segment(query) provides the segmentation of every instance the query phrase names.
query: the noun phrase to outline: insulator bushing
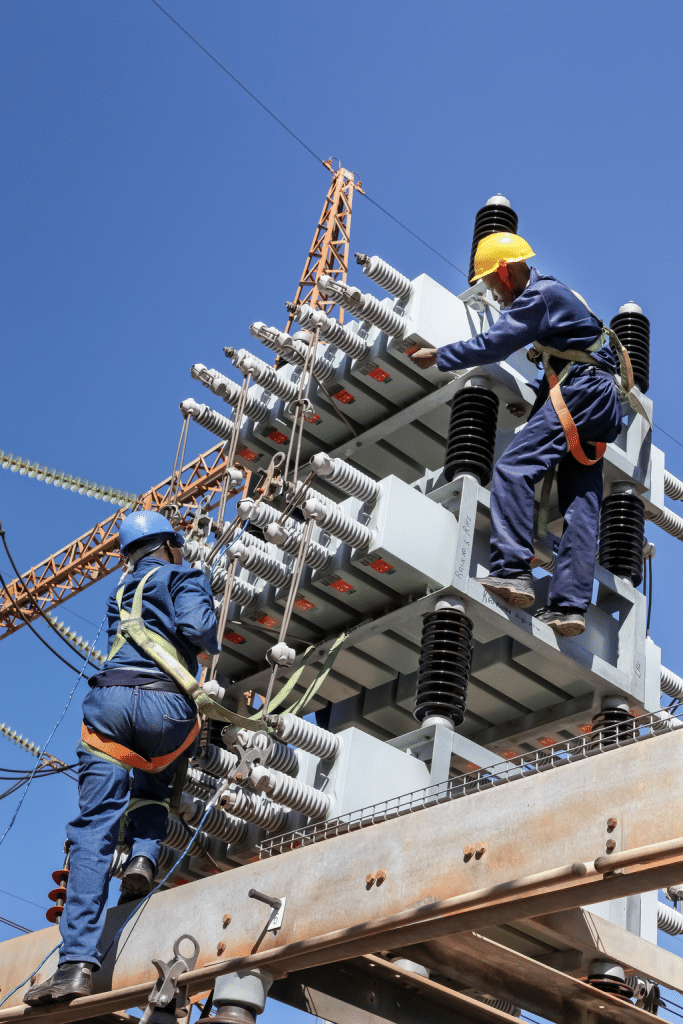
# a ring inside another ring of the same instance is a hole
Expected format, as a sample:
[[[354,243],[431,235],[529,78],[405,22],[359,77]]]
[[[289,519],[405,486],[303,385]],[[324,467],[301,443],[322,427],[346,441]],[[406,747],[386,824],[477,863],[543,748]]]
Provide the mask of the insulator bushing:
[[[611,320],[610,326],[616,333],[630,357],[635,382],[642,392],[646,393],[649,388],[650,348],[650,321],[643,313],[641,307],[632,301],[620,307],[618,314]]]
[[[362,267],[363,274],[398,299],[407,299],[410,295],[412,287],[410,280],[404,275],[377,256],[369,257],[365,254],[356,253],[355,257],[358,264]]]
[[[194,364],[191,368],[191,375],[228,404],[236,407],[240,399],[242,388],[237,384],[215,369],[209,369],[202,364]],[[244,415],[258,422],[266,422],[270,416],[270,412],[266,403],[248,392],[246,398],[244,406]]]
[[[316,500],[307,500],[302,506],[303,515],[307,519],[313,519],[328,533],[355,548],[364,548],[368,547],[372,538],[372,531],[366,526],[360,523],[347,514],[337,505],[324,505]]]
[[[210,799],[219,784],[218,779],[214,776],[202,771],[198,768],[188,767],[187,773],[184,785],[184,791],[191,795],[204,799]]]
[[[181,804],[180,815],[190,825],[196,827],[200,825],[203,831],[227,843],[239,844],[245,840],[247,833],[247,826],[245,822],[228,814],[216,806],[207,807],[203,800],[183,796]],[[205,812],[207,816],[202,823]]]
[[[330,759],[336,756],[340,742],[338,736],[310,722],[291,714],[287,713],[279,716],[275,729],[278,736],[284,743],[291,744],[322,759]]]
[[[237,513],[241,521],[244,522],[248,519],[253,526],[262,529],[270,523],[275,521],[280,517],[281,513],[269,504],[262,502],[257,505],[254,499],[247,498],[237,502]]]
[[[642,499],[636,495],[623,492],[613,493],[603,500],[601,515],[598,560],[600,564],[615,575],[628,580],[636,587],[642,581],[644,532],[644,505]]]
[[[473,234],[473,238],[468,278],[469,284],[473,283],[472,279],[474,274],[474,259],[477,247],[482,238],[488,235],[501,232],[517,233],[518,219],[517,215],[506,198],[499,194],[488,199],[485,205],[476,213]]]
[[[625,740],[634,737],[633,718],[630,712],[626,701],[617,697],[603,698],[601,710],[593,716],[591,734],[599,734],[596,739],[602,747],[611,745],[619,740]]]
[[[169,815],[167,819],[167,826],[166,837],[164,841],[167,847],[177,851],[184,851],[190,842],[192,831],[185,826],[183,822],[174,817]],[[188,851],[188,855],[195,855],[201,851],[201,838],[205,836],[204,832],[198,834],[198,842],[193,842]]]
[[[647,511],[646,516],[647,520],[661,528],[671,535],[683,541],[683,518],[665,508],[655,512]]]
[[[284,346],[284,350],[289,360],[302,367],[306,364],[307,353],[312,336],[310,331],[305,330],[296,332],[294,336],[289,337]],[[320,355],[316,355],[310,368],[312,376],[323,385],[331,382],[337,376],[337,369],[334,363]]]
[[[328,795],[274,769],[260,766],[256,766],[252,771],[249,782],[253,787],[265,788],[269,796],[275,801],[282,804],[291,809],[299,811],[314,820],[320,820],[328,814],[330,803],[330,799]]]
[[[664,493],[669,497],[675,500],[683,500],[683,482],[669,472],[665,470],[664,475]]]
[[[305,489],[299,497],[297,504],[301,506],[305,500],[316,500],[324,504],[335,504],[334,499],[329,497],[310,487]],[[286,481],[284,484],[284,488],[288,501],[294,496],[295,488],[292,482]],[[295,490],[299,491],[298,485]]]
[[[467,690],[473,647],[473,622],[459,609],[445,607],[424,616],[421,652],[418,667],[418,677],[414,716],[419,723],[433,716],[449,718],[456,727],[464,720]]]
[[[184,415],[189,415],[200,425],[224,440],[230,440],[235,426],[228,418],[204,405],[190,398],[180,403],[180,408]]]
[[[291,520],[286,528],[273,523],[266,527],[264,532],[268,541],[274,544],[282,550],[296,557],[301,543],[302,530],[293,526]],[[316,570],[320,570],[326,568],[332,557],[331,552],[317,542],[310,541],[303,560],[305,564]]]
[[[400,315],[370,293],[361,293],[359,289],[338,281],[333,280],[325,274],[318,278],[318,283],[321,293],[329,298],[333,299],[343,308],[349,311],[360,320],[367,321],[389,335],[398,339],[402,338],[406,329],[407,321]]]
[[[673,698],[678,699],[683,698],[683,679],[664,666],[660,666],[660,685],[662,692]]]
[[[487,387],[474,386],[464,388],[456,394],[452,404],[444,470],[445,479],[450,482],[458,475],[466,473],[474,475],[484,487],[490,482],[493,468],[499,400],[497,395]]]
[[[232,784],[220,798],[220,805],[227,811],[239,818],[260,826],[269,831],[279,831],[284,825],[287,812],[285,808],[269,799],[262,794],[256,794]]]
[[[257,599],[257,591],[253,585],[238,577],[234,577],[233,582],[230,599],[236,603],[244,607],[251,605]],[[220,566],[214,566],[211,574],[210,585],[212,590],[219,598],[222,597],[225,587],[228,570]]]
[[[375,501],[379,494],[379,483],[348,463],[338,458],[332,458],[326,453],[318,453],[311,458],[310,463],[311,469],[317,474],[324,477],[328,483],[332,484],[347,494],[355,497],[364,502]]]
[[[293,314],[297,322],[308,330],[315,331],[319,327],[321,338],[326,342],[334,345],[354,359],[360,358],[370,350],[371,343],[361,337],[345,325],[339,324],[337,320],[328,316],[323,311],[314,309],[308,305],[294,306]]]
[[[230,554],[238,560],[245,570],[256,575],[277,587],[282,586],[292,577],[292,567],[272,557],[255,546],[248,547],[239,541],[233,545]]]
[[[288,336],[276,327],[268,327],[262,322],[255,322],[250,327],[250,332],[252,336],[261,340],[264,345],[277,353],[281,355],[283,342]]]
[[[600,991],[610,993],[625,1001],[630,1001],[633,994],[631,988],[626,984],[624,970],[620,965],[609,961],[596,961],[592,962],[587,980],[588,984]]]
[[[226,778],[238,763],[238,757],[228,750],[213,744],[208,744],[193,760],[195,766],[201,770],[220,778]]]
[[[251,374],[252,380],[266,391],[286,401],[292,401],[298,395],[298,386],[274,368],[245,349],[236,350],[229,348],[224,348],[224,352],[231,358],[233,363],[244,375]]]
[[[297,775],[298,770],[298,761],[295,750],[289,747],[278,739],[272,738],[272,745],[264,762],[268,766],[289,774]],[[227,747],[231,747],[236,742],[246,748],[254,747],[265,751],[270,741],[264,732],[254,732],[244,729],[235,729],[228,726],[223,731],[222,735]]]

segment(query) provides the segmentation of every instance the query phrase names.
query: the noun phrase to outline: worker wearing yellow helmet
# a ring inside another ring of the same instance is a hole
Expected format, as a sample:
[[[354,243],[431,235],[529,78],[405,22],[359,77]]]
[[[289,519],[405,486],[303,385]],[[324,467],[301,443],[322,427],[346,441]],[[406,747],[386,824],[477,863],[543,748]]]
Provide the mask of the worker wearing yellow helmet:
[[[584,614],[591,599],[603,486],[601,457],[605,444],[614,441],[619,434],[623,412],[614,377],[618,364],[602,323],[578,295],[550,275],[542,274],[525,262],[535,254],[524,239],[512,233],[495,233],[483,238],[476,249],[474,281],[482,279],[504,312],[487,332],[438,348],[418,348],[410,357],[421,370],[436,365],[445,372],[501,361],[522,347],[534,345],[532,358],[543,363],[545,377],[535,382],[537,397],[524,430],[519,431],[496,464],[491,484],[491,554],[489,575],[479,580],[485,589],[515,607],[531,607],[536,600],[532,573],[535,487],[551,469],[557,468],[558,501],[565,523],[546,606],[535,615],[562,636],[576,635],[585,629]]]

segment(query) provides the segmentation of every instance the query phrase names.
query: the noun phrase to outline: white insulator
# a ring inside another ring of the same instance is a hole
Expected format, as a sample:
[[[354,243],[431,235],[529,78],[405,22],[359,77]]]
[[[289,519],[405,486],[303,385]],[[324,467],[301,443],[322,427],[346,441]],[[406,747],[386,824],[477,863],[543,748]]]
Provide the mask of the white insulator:
[[[207,807],[203,800],[191,798],[184,794],[181,801],[180,816],[191,826],[198,827],[200,823],[203,831],[225,842],[239,844],[245,840],[247,833],[247,826],[245,822],[228,814],[216,806]],[[202,820],[206,812],[206,819]]]
[[[674,901],[679,902],[683,897],[683,885],[674,885],[666,888],[665,892],[667,896],[672,902]]]
[[[327,532],[355,548],[367,548],[372,538],[372,531],[366,526],[360,523],[347,514],[337,505],[323,505],[320,501],[308,500],[302,506],[302,511],[306,519],[313,519]]]
[[[266,653],[266,658],[270,665],[274,666],[277,665],[281,667],[293,667],[296,659],[296,651],[285,643],[284,641],[280,641],[271,647]]]
[[[248,781],[251,787],[258,790],[264,789],[272,799],[294,810],[298,810],[314,820],[320,820],[328,814],[330,802],[330,796],[274,769],[256,765],[253,769]]]
[[[207,558],[213,549],[203,541],[195,539],[185,540],[182,552],[184,559],[190,563],[197,562]]]
[[[191,369],[192,376],[229,404],[236,408],[243,388],[215,369],[208,369],[202,364],[194,364]],[[270,416],[268,405],[254,395],[248,392],[246,398],[244,406],[244,415],[259,422],[265,422]]]
[[[661,903],[657,903],[657,925],[659,929],[670,935],[679,935],[683,934],[683,914]]]
[[[683,698],[683,678],[682,678],[663,666],[660,667],[660,685],[662,692],[675,699]]]
[[[288,402],[297,397],[298,391],[298,386],[276,369],[246,350],[242,349],[237,352],[233,358],[234,365],[246,376],[250,374],[254,382],[270,393]]]
[[[376,255],[369,258],[366,254],[356,253],[355,257],[357,262],[362,268],[363,274],[391,294],[400,299],[406,299],[411,295],[412,285],[408,278]]]
[[[233,581],[230,599],[241,606],[248,606],[256,600],[257,596],[256,588],[251,584],[236,576]],[[220,598],[223,594],[225,588],[227,576],[227,570],[221,566],[214,566],[210,579],[210,585],[213,592]]]
[[[264,533],[266,540],[274,544],[286,553],[296,556],[299,550],[303,530],[291,527],[286,528],[278,523],[273,522],[265,528]],[[324,547],[316,542],[310,540],[304,558],[304,563],[314,569],[318,570],[326,568],[332,557],[331,553]]]
[[[191,795],[204,799],[209,799],[215,791],[219,783],[215,777],[196,768],[190,767],[189,766],[184,786],[184,791]]]
[[[278,353],[282,353],[282,347],[283,341],[287,338],[286,334],[275,327],[268,327],[262,322],[255,322],[250,327],[250,332],[252,336],[258,338],[265,346]]]
[[[309,331],[300,331],[290,338],[284,346],[285,351],[292,362],[296,361],[300,365],[304,365],[311,336]],[[314,378],[324,385],[330,382],[335,378],[337,370],[333,363],[316,354],[311,368],[311,372]]]
[[[292,576],[292,567],[272,557],[254,546],[248,547],[239,541],[233,545],[230,553],[238,560],[245,570],[254,574],[278,587],[284,585]]]
[[[358,319],[368,321],[384,332],[396,338],[402,338],[406,328],[406,320],[370,293],[361,293],[359,289],[331,279],[326,275],[322,275],[317,279],[319,288],[323,295],[336,301],[339,305],[353,313]]]
[[[224,440],[230,440],[235,426],[228,418],[204,405],[190,398],[180,404],[180,408],[183,413],[192,417],[198,424]]]
[[[264,732],[254,732],[244,729],[238,729],[226,725],[221,734],[225,744],[229,747],[237,743],[246,748],[254,747],[263,750],[267,748],[271,743],[269,752],[264,763],[269,766],[289,774],[297,774],[298,768],[298,759],[295,751],[284,743],[274,738],[270,739]]]
[[[172,849],[161,843],[158,853],[155,880],[161,880],[167,875],[178,860],[177,854]]]
[[[220,798],[220,804],[222,808],[239,818],[265,828],[268,832],[281,830],[284,825],[287,814],[286,809],[262,794],[257,794],[232,784]]]
[[[314,309],[305,303],[304,305],[295,307],[294,315],[297,322],[309,330],[313,331],[319,328],[321,337],[325,342],[334,345],[354,359],[358,359],[367,354],[372,344],[366,339],[362,338],[347,326],[338,323],[336,319],[327,316],[323,311]]]
[[[297,503],[300,507],[305,500],[315,500],[325,504],[335,504],[334,499],[314,489],[309,487],[300,495]],[[295,489],[293,484],[288,480],[284,486],[285,492],[289,501],[291,500]],[[297,486],[297,493],[299,489]]]
[[[336,756],[340,743],[338,736],[310,722],[291,714],[287,713],[279,716],[275,729],[277,736],[284,743],[291,744],[314,755],[323,759],[330,759]]]
[[[683,500],[683,482],[674,476],[670,472],[666,471],[664,473],[664,491],[666,495],[676,500]]]
[[[249,520],[252,525],[258,528],[262,529],[266,526],[280,517],[281,513],[268,504],[262,502],[257,505],[254,499],[247,498],[237,502],[237,514],[242,522]]]
[[[645,511],[645,518],[661,528],[671,535],[680,540],[683,540],[683,518],[665,508],[658,512]]]
[[[116,877],[120,878],[123,872],[125,865],[129,858],[129,851],[127,847],[123,846],[117,846],[113,852],[108,874],[112,877]]]
[[[317,474],[326,478],[327,482],[332,484],[345,493],[366,502],[376,500],[379,494],[379,483],[346,462],[338,458],[332,458],[326,453],[318,453],[311,458],[310,463],[311,469]]]
[[[234,753],[213,744],[207,744],[193,760],[193,764],[199,769],[220,778],[226,778],[238,764],[238,757]]]
[[[653,733],[657,735],[674,731],[683,727],[683,720],[674,716],[667,709],[663,709],[654,713],[653,712],[651,728]]]

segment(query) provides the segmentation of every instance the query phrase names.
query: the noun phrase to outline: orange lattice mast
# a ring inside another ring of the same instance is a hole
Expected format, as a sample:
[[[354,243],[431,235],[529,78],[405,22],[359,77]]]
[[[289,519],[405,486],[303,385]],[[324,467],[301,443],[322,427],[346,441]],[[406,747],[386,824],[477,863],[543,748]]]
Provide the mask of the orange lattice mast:
[[[335,303],[322,298],[318,290],[317,280],[319,276],[324,274],[346,283],[349,260],[350,232],[353,196],[355,190],[363,192],[361,183],[353,173],[340,166],[337,171],[332,171],[332,157],[323,164],[334,173],[294,300],[294,305],[307,304],[314,308],[323,309],[329,316],[336,315],[339,322],[343,322],[344,310],[337,306],[335,314]],[[290,315],[286,328],[288,334],[293,322],[293,315]]]

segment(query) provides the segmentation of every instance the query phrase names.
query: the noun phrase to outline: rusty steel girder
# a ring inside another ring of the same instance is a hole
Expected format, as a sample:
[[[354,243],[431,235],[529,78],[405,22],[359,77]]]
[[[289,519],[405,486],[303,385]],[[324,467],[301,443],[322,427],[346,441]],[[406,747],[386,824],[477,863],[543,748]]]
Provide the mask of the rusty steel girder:
[[[61,604],[75,594],[115,571],[120,564],[118,544],[118,528],[123,518],[131,511],[127,508],[119,510],[78,538],[25,573],[23,579],[33,598],[44,612]],[[213,508],[220,498],[220,485],[226,466],[222,442],[188,462],[182,469],[179,491],[174,500],[181,508],[183,524],[188,525],[198,508],[200,498],[210,498],[206,507]],[[11,600],[3,591],[0,595],[0,640],[21,628],[25,623],[21,616],[31,621],[39,617],[39,613],[19,581],[15,579],[7,585]],[[158,508],[165,503],[172,481],[171,476],[141,496],[137,508]]]
[[[683,776],[676,769],[683,754],[683,729],[512,782],[253,863],[155,895],[141,915],[128,924],[95,980],[100,994],[75,1001],[71,1008],[47,1011],[55,1024],[137,1004],[154,981],[152,958],[164,958],[177,935],[191,930],[201,946],[197,967],[187,979],[193,991],[202,991],[217,975],[257,965],[281,974],[390,949],[426,944],[437,957],[439,941],[471,931],[642,892],[683,881]],[[26,979],[28,965],[39,963],[57,941],[56,928],[6,940],[0,951],[0,988],[4,994]],[[248,896],[253,889],[287,901],[282,925],[277,932],[267,931],[270,910]],[[0,1024],[29,1014],[34,1021],[44,1012],[20,1007],[21,990],[0,1012]],[[103,943],[105,949],[125,920],[127,907],[109,910]],[[55,954],[40,972],[43,979],[55,968]]]

